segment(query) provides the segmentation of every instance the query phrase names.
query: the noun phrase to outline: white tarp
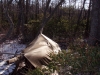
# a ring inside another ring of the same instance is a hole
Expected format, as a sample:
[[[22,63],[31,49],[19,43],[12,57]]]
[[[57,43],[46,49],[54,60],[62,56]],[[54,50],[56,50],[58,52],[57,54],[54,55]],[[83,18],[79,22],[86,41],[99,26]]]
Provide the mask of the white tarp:
[[[29,46],[25,49],[23,51],[24,55],[27,59],[27,61],[28,59],[30,63],[35,67],[41,67],[42,65],[49,64],[47,63],[51,60],[50,55],[51,53],[56,54],[61,50],[58,44],[49,38],[42,34],[39,34],[37,38],[31,42]]]

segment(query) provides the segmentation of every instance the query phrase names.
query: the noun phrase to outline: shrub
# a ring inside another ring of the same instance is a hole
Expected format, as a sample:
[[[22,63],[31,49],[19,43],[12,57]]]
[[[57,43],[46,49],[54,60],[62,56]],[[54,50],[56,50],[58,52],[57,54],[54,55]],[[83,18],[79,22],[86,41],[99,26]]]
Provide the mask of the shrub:
[[[40,69],[34,69],[36,70],[29,69],[27,73],[24,75],[44,75],[43,72],[42,73]]]
[[[65,50],[62,50],[61,53],[60,51],[58,55],[51,55],[52,59],[53,60],[49,63],[48,67],[48,71],[50,72],[54,72],[52,71],[58,70],[56,71],[60,74],[58,75],[68,75],[73,74],[71,75],[80,74],[87,75],[85,74],[90,75],[100,75],[100,48],[99,46],[93,47],[88,46],[86,43],[78,43],[76,44],[72,44],[70,45],[68,51],[67,49],[67,53]],[[43,72],[45,71],[41,71],[39,72]]]
[[[60,52],[58,55],[54,56],[52,56],[53,59],[49,66],[49,68],[55,69],[56,70],[60,73],[66,75],[68,72],[70,68],[70,72],[74,75],[75,74],[81,73],[82,74],[88,74],[86,73],[90,74],[92,73],[93,75],[96,74],[94,75],[99,75],[100,71],[99,68],[100,70],[100,62],[99,64],[100,58],[100,47],[91,47],[86,44],[81,44],[77,45],[71,45],[69,48],[69,50]],[[59,65],[61,66],[58,66]]]

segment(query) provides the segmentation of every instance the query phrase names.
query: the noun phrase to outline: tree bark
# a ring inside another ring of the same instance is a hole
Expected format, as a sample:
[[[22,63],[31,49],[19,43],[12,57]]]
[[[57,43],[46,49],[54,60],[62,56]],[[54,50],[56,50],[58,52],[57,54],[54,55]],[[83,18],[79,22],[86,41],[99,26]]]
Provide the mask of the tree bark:
[[[91,26],[90,30],[89,41],[88,40],[89,45],[96,45],[98,41],[99,43],[100,41],[100,27],[99,23],[100,19],[99,18],[100,13],[99,10],[100,12],[99,6],[100,8],[99,1],[100,0],[92,0],[92,8],[91,21]]]

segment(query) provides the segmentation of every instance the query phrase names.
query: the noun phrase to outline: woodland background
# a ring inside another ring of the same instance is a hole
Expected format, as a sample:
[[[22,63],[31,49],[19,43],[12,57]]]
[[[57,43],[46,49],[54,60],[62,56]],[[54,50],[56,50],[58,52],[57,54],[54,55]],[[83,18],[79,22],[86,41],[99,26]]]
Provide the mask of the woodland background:
[[[1,38],[0,42],[1,41],[2,42],[6,39],[10,38],[14,38],[18,37],[19,34],[22,34],[23,40],[27,42],[32,41],[40,30],[41,26],[42,21],[43,22],[43,18],[44,16],[48,17],[52,13],[55,8],[55,7],[59,2],[59,0],[54,0],[49,3],[49,5],[48,10],[46,7],[49,0],[1,0],[0,3],[0,33],[6,35],[5,38]],[[69,42],[74,41],[72,40],[79,37],[80,38],[88,39],[87,38],[89,37],[90,29],[90,22],[91,16],[90,18],[91,13],[92,9],[91,11],[92,6],[91,1],[89,3],[88,1],[87,8],[85,4],[87,3],[86,0],[62,0],[62,4],[58,6],[54,12],[54,13],[50,19],[47,22],[45,18],[44,20],[46,23],[43,33],[49,37],[53,39],[56,38],[56,40],[64,38],[66,39],[67,38]],[[44,13],[46,8],[46,16]],[[76,2],[80,2],[79,4]]]
[[[38,34],[42,32],[44,34],[58,43],[62,49],[67,50],[68,50],[68,53],[64,52],[55,56],[53,56],[53,59],[49,67],[57,70],[58,69],[60,68],[56,62],[59,62],[64,70],[65,71],[58,70],[59,73],[63,74],[67,72],[66,69],[66,63],[68,67],[69,66],[74,67],[71,70],[72,75],[80,74],[83,75],[100,75],[100,46],[99,48],[100,44],[100,0],[0,0],[0,44],[1,44],[7,40],[9,39],[10,40],[18,38],[21,39],[20,43],[30,43]],[[30,70],[28,73],[31,75],[33,75],[31,73],[35,73]],[[38,72],[42,72],[37,70],[36,69],[36,73]],[[77,3],[80,2],[79,4]]]

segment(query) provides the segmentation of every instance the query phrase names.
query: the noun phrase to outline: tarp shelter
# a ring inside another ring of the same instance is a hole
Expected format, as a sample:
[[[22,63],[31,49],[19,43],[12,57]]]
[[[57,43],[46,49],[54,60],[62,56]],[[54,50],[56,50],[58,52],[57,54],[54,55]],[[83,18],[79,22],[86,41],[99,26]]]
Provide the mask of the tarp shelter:
[[[43,66],[41,65],[46,65],[51,61],[50,54],[58,54],[59,50],[60,52],[61,50],[58,44],[46,36],[41,33],[41,34],[38,35],[35,40],[34,40],[22,51],[22,55],[19,55],[16,57],[8,60],[9,63],[11,63],[21,59],[23,56],[36,68],[39,67],[40,68]]]
[[[61,50],[58,44],[46,36],[41,33],[42,34],[39,34],[37,38],[31,42],[27,48],[23,50],[24,56],[25,56],[27,60],[29,60],[30,63],[35,67],[41,67],[42,65],[49,64],[47,63],[51,60],[50,56],[51,52],[52,54],[56,54]]]

